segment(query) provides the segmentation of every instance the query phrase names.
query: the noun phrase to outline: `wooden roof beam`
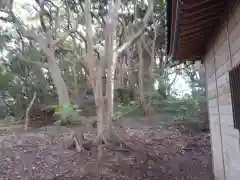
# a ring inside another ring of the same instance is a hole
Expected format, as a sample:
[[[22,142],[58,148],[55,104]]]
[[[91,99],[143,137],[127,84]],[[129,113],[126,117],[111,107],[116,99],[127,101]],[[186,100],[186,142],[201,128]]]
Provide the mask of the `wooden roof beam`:
[[[207,13],[201,16],[197,16],[196,18],[186,19],[181,23],[179,24],[182,25],[187,25],[187,24],[195,22],[205,18],[208,18],[214,15],[218,14],[223,10],[219,10],[217,11],[213,11],[209,13]]]
[[[209,19],[205,19],[204,21],[196,22],[196,24],[190,26],[186,26],[184,29],[184,27],[180,27],[181,31],[184,31],[194,29],[200,27],[201,27],[209,22],[211,23],[211,21],[213,21],[217,19],[220,19],[221,16],[217,16],[213,17]]]
[[[191,43],[191,47],[194,47],[200,44],[204,42],[205,41],[207,40],[203,39],[190,39],[188,40],[187,40],[180,42],[179,47],[188,45],[189,44],[190,45]],[[196,42],[198,42],[198,44],[196,45]]]
[[[200,52],[201,50],[196,47],[193,47],[193,46],[190,48],[185,48],[188,46],[183,46],[185,47],[181,47],[178,52],[181,53],[188,53],[189,54],[194,53],[195,54]]]
[[[183,56],[184,59],[189,59],[197,58],[201,58],[202,56],[202,54],[198,54],[196,55],[190,55],[188,58],[187,56]],[[180,55],[179,54],[179,56],[180,56]],[[191,58],[189,58],[189,57],[190,57]]]
[[[193,54],[195,53],[190,53],[190,55],[183,54],[179,53],[180,54],[177,54],[178,59],[182,59],[187,60],[185,59],[192,60],[195,58],[201,58],[203,55],[203,53],[199,54],[201,53]]]
[[[185,41],[180,44],[179,43],[179,48],[187,48],[185,47],[194,48],[196,47],[200,44],[202,44],[206,41],[203,39],[196,40],[198,39],[195,39],[191,40]]]
[[[205,11],[212,9],[212,11],[214,11],[216,7],[222,6],[222,5],[226,4],[225,0],[224,2],[220,1],[222,2],[219,2],[219,4],[214,4],[208,7],[200,9],[200,10],[189,13],[188,13],[182,17],[186,18],[190,18],[195,15],[203,13]],[[181,11],[184,11],[185,10],[183,5],[183,10]],[[227,8],[225,7],[222,8],[223,10]]]
[[[211,33],[212,30],[209,28],[210,29],[206,29],[206,30],[195,33],[190,34],[186,35],[181,35],[180,33],[180,40],[183,40],[187,38],[198,37],[206,37],[206,34]]]
[[[194,51],[198,51],[196,52],[202,51],[196,46],[189,46],[192,44],[188,44],[186,45],[182,45],[179,47],[179,51],[177,52],[187,53],[185,52],[192,53]]]
[[[180,41],[182,41],[186,39],[196,38],[205,37],[206,37],[206,33],[207,35],[210,31],[211,30],[207,30],[201,33],[198,33],[190,34],[186,36],[180,36]]]
[[[197,59],[201,59],[203,57],[202,53],[201,55],[192,55],[188,56],[184,55],[179,55],[178,54],[177,59],[181,59],[181,62],[185,62],[187,60],[192,61]]]
[[[206,34],[210,33],[210,30],[206,31],[205,31],[201,33],[196,33],[185,36],[180,36],[180,41],[182,41],[186,39],[197,38],[206,37]]]
[[[183,33],[182,31],[181,36],[188,36],[190,34],[196,33],[202,30],[210,27],[214,25],[215,24],[209,23],[211,24],[208,24],[204,26],[192,29],[187,30],[187,28]]]
[[[188,43],[194,41],[196,42],[197,40],[197,42],[205,40],[204,39],[203,35],[202,37],[198,37],[194,38],[195,37],[191,38],[187,38],[180,41],[180,45],[185,43],[186,41]]]
[[[203,0],[195,4],[191,5],[185,5],[184,10],[189,10],[193,8],[195,8],[207,3],[213,1],[211,0]]]

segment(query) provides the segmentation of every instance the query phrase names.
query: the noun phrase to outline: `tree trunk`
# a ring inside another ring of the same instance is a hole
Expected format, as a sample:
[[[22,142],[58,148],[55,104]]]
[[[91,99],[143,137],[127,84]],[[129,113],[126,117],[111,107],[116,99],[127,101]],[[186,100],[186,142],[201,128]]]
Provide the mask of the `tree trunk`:
[[[124,88],[125,86],[125,68],[126,56],[125,54],[121,60],[120,64],[119,65],[119,79],[120,83],[119,81],[119,87],[116,88]]]
[[[103,94],[103,87],[102,89],[103,83],[102,79],[103,73],[103,69],[101,65],[99,65],[96,71],[96,76],[95,81],[96,79],[95,92],[95,99],[97,110],[97,137],[98,135],[97,139],[105,139],[104,137],[104,133],[105,125],[104,120],[106,115],[105,110],[105,102]]]
[[[139,88],[140,102],[143,109],[145,112],[145,103],[144,90],[143,69],[144,68],[143,65],[144,61],[143,63],[143,56],[142,45],[140,41],[138,42],[138,46],[139,62],[139,70],[138,74]]]
[[[106,37],[106,47],[105,45],[106,50],[105,59],[108,63],[107,77],[106,88],[107,106],[107,112],[106,123],[106,127],[110,130],[112,124],[112,120],[114,115],[113,101],[114,95],[114,84],[115,74],[117,55],[115,51],[114,53],[114,50],[116,46],[116,39],[115,34],[116,30],[115,27],[106,27],[109,28],[107,31],[112,33]],[[111,26],[110,24],[109,26]]]
[[[199,69],[200,85],[201,88],[203,88],[203,94],[204,100],[200,101],[200,118],[203,122],[203,126],[205,130],[209,130],[209,126],[208,111],[206,97],[207,97],[206,93],[205,82],[206,84],[205,72],[206,70],[202,65]]]
[[[47,63],[49,67],[49,69],[52,79],[57,91],[59,103],[59,105],[70,105],[70,99],[68,93],[67,87],[64,81],[59,67],[56,61],[55,57],[53,53],[52,53],[48,56],[48,60]]]
[[[106,119],[105,125],[106,129],[104,130],[106,134],[106,138],[110,138],[111,134],[112,125],[112,121],[114,114],[113,102],[114,98],[114,88],[115,72],[117,60],[116,44],[116,37],[117,19],[118,15],[117,13],[120,7],[121,0],[117,0],[114,4],[114,0],[108,0],[108,4],[110,10],[108,14],[105,29],[105,58],[104,58],[107,62],[108,65],[107,68],[106,91],[107,104],[106,105],[107,109],[106,114],[105,120]]]
[[[107,128],[111,128],[112,122],[112,120],[114,116],[113,99],[114,101],[114,79],[115,75],[116,57],[116,52],[115,54],[112,50],[113,54],[112,56],[109,56],[108,73],[106,89],[107,89],[106,93],[107,101],[107,111],[106,124]]]
[[[94,58],[93,53],[93,41],[92,27],[91,6],[91,0],[86,0],[85,3],[85,7],[84,11],[86,24],[86,31],[87,49],[87,53],[84,60],[89,72],[89,80],[91,83],[93,89],[97,111],[97,135],[96,142],[99,143],[103,140],[106,140],[105,135],[105,130],[106,110],[105,101],[103,89],[103,76],[105,76],[104,68],[105,60],[105,59],[100,58],[99,62]]]

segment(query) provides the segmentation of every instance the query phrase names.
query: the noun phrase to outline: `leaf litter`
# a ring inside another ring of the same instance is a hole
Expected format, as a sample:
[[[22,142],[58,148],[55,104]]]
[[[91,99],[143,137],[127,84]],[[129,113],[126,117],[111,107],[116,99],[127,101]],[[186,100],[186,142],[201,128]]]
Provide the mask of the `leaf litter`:
[[[212,171],[212,160],[210,138],[208,133],[196,132],[190,135],[189,130],[174,124],[164,126],[146,127],[140,129],[128,128],[123,127],[116,130],[117,132],[130,148],[126,147],[120,147],[113,144],[102,148],[103,150],[101,161],[98,163],[98,148],[93,145],[78,153],[74,147],[65,147],[61,141],[60,135],[56,134],[54,138],[42,133],[40,128],[39,132],[15,133],[7,134],[0,136],[1,143],[0,146],[0,179],[13,180],[29,179],[44,180],[62,180],[99,179],[106,180],[110,179],[123,180],[166,180],[210,180],[214,179]]]

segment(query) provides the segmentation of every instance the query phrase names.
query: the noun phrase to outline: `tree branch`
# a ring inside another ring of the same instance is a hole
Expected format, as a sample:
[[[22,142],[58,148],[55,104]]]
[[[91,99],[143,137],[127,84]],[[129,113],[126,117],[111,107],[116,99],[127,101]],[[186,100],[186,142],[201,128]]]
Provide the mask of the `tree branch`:
[[[119,55],[129,47],[136,42],[136,39],[137,41],[144,32],[145,28],[144,28],[142,29],[138,32],[127,42],[122,45],[116,50],[118,55]]]
[[[135,34],[129,41],[125,43],[116,50],[117,54],[119,55],[130,46],[142,35],[145,29],[145,25],[146,26],[151,15],[153,11],[153,6],[154,4],[152,0],[148,0],[148,9],[143,19],[142,24],[143,27],[136,33]]]
[[[87,50],[87,41],[82,32],[77,31],[78,32],[76,32],[78,36],[79,34],[79,36],[84,42],[85,46],[85,50]]]
[[[11,22],[15,25],[16,25],[18,29],[18,30],[16,31],[21,32],[22,36],[23,36],[31,40],[35,40],[37,42],[42,42],[43,40],[43,38],[39,34],[29,31],[24,28],[22,24],[16,17],[12,12],[11,15],[12,19],[1,17],[0,18],[2,20],[6,22]]]
[[[152,52],[150,50],[148,46],[148,43],[147,45],[142,37],[141,40],[141,41],[143,45],[145,48],[145,49],[151,57],[152,59],[153,57],[152,56]]]
[[[37,65],[43,68],[49,69],[47,68],[49,67],[45,64],[40,62],[32,61],[28,59],[25,57],[24,56],[21,52],[15,52],[18,58],[19,56],[20,60],[24,61],[25,62]]]
[[[84,12],[86,27],[86,33],[87,49],[87,53],[89,53],[89,55],[92,54],[93,43],[92,38],[92,24],[91,9],[91,0],[86,0],[85,3],[85,7]]]
[[[67,32],[65,32],[65,33],[62,38],[61,38],[55,42],[55,45],[60,43],[66,39],[69,35],[76,32],[80,21],[81,20],[81,16],[79,15],[76,20],[72,28],[72,29]]]

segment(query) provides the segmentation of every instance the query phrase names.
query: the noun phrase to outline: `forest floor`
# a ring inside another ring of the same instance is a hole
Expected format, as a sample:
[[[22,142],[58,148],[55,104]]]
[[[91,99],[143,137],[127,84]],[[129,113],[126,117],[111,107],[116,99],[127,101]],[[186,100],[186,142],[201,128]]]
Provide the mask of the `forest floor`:
[[[98,179],[107,180],[107,179],[126,180],[210,180],[214,179],[212,172],[212,160],[210,140],[209,134],[198,131],[189,127],[184,124],[169,123],[164,125],[159,125],[143,124],[139,127],[122,127],[117,129],[118,134],[124,139],[129,146],[134,147],[133,150],[122,148],[105,148],[101,160],[97,160],[97,148],[93,146],[81,152],[77,152],[73,147],[65,149],[58,143],[49,143],[51,137],[45,133],[33,132],[24,133],[15,129],[12,131],[8,128],[7,132],[2,132],[0,148],[0,179],[13,180],[23,179],[50,180],[79,180]]]

